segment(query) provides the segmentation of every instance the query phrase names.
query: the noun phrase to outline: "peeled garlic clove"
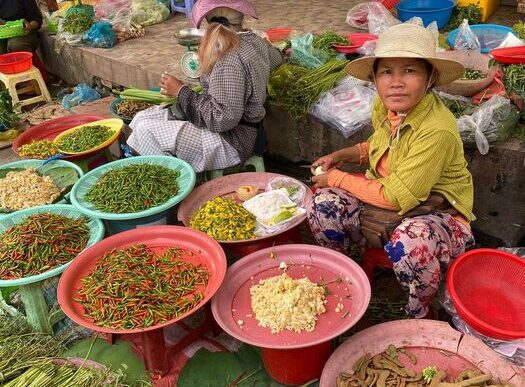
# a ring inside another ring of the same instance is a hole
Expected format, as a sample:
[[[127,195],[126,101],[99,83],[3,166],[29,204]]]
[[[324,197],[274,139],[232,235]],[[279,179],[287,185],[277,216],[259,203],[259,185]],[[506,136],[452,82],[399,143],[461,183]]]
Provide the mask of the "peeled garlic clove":
[[[325,173],[325,171],[324,171],[322,166],[319,166],[315,169],[314,174],[315,176]]]

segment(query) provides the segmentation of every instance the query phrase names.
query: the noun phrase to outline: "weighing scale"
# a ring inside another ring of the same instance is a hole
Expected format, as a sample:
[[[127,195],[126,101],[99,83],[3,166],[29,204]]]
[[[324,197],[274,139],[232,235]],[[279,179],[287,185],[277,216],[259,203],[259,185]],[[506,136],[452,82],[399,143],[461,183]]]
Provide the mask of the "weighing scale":
[[[201,73],[199,69],[199,60],[197,50],[199,44],[206,31],[194,28],[186,28],[174,33],[174,36],[178,43],[186,48],[186,52],[182,55],[180,63],[183,72],[185,76],[191,79],[196,79],[200,77]]]

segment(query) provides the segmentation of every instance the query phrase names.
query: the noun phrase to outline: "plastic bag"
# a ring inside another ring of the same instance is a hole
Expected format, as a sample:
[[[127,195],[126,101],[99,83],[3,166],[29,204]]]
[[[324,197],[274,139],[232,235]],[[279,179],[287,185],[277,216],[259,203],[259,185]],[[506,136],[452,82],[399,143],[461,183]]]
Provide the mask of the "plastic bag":
[[[369,3],[362,3],[355,6],[348,11],[346,19],[346,23],[353,27],[360,29],[367,30],[368,28],[368,23]]]
[[[482,155],[488,154],[489,148],[489,144],[506,140],[512,132],[518,123],[520,115],[518,110],[508,99],[498,95],[494,95],[485,103],[477,107],[472,115],[463,115],[457,120],[458,130],[465,146],[470,146],[475,144]]]
[[[376,93],[375,89],[360,85],[343,84],[322,95],[318,101],[311,110],[311,114],[331,126],[335,128],[346,138],[348,138],[360,130],[371,124],[371,116],[373,100]]]
[[[508,33],[504,40],[497,46],[497,48],[512,47],[519,46],[523,46],[525,45],[525,41],[521,39],[520,39],[515,35],[512,33]]]
[[[525,339],[506,341],[496,339],[488,337],[478,332],[468,325],[459,315],[453,304],[447,289],[445,288],[440,297],[440,303],[443,307],[452,317],[452,321],[456,329],[461,332],[478,338],[484,342],[489,347],[513,363],[521,367],[525,367]]]
[[[62,100],[62,106],[67,110],[71,110],[72,107],[80,105],[80,104],[97,100],[101,98],[101,95],[94,89],[84,83],[79,85],[74,88],[72,93],[64,96]]]
[[[468,19],[464,19],[460,27],[454,43],[454,50],[472,50],[481,51],[481,45],[479,40],[476,34],[472,30],[469,25]]]
[[[88,45],[93,47],[104,48],[110,48],[114,46],[117,42],[117,38],[115,33],[110,23],[105,21],[96,22],[84,36],[83,38],[83,42]]]
[[[373,34],[378,35],[390,27],[402,23],[397,19],[393,15],[382,3],[378,2],[370,2],[369,5],[368,20],[368,27],[369,33]]]
[[[132,20],[137,23],[146,26],[157,24],[162,22],[168,19],[171,15],[170,10],[161,2],[157,0],[133,0],[132,5]]]
[[[370,41],[365,41],[363,45],[357,49],[357,53],[364,56],[370,56],[374,55],[376,47],[377,40],[368,40]]]
[[[288,177],[277,177],[272,179],[268,182],[266,190],[269,191],[276,190],[284,188],[287,193],[289,198],[296,204],[300,206],[303,205],[303,201],[305,197],[306,191],[305,186],[295,179]]]
[[[306,210],[298,206],[290,199],[286,188],[282,188],[275,190],[267,191],[257,195],[243,203],[243,207],[255,216],[258,224],[261,226],[256,229],[256,233],[260,235],[265,235],[277,232],[283,230],[289,222],[296,218],[305,214]]]
[[[322,50],[313,47],[313,35],[309,33],[302,36],[296,37],[291,39],[292,52],[290,60],[291,63],[312,69],[320,66],[330,60],[330,54]]]
[[[98,20],[110,22],[114,31],[129,31],[132,17],[132,0],[106,0],[104,1],[98,1],[95,5],[95,14]]]

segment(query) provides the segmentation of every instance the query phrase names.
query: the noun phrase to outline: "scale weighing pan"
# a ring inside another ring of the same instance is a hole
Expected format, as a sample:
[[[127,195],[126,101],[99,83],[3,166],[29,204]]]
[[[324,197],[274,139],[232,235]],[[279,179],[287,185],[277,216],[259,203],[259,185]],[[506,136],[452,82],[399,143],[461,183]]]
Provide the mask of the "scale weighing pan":
[[[198,45],[205,33],[205,31],[200,29],[194,28],[186,28],[174,33],[174,36],[178,43],[184,46],[191,46]]]
[[[223,285],[212,300],[212,311],[216,320],[223,330],[240,341],[263,348],[280,349],[296,349],[310,347],[324,343],[344,333],[359,321],[367,309],[371,295],[370,284],[363,270],[352,260],[339,252],[313,245],[295,244],[272,247],[255,252],[234,263],[228,270]],[[261,280],[283,274],[283,270],[279,269],[281,261],[288,265],[287,273],[291,278],[307,277],[313,282],[325,285],[330,293],[326,296],[326,312],[318,316],[317,324],[312,332],[295,332],[286,330],[272,334],[270,328],[259,326],[251,307],[250,288]],[[335,311],[338,304],[344,304],[339,312]],[[338,277],[343,281],[337,282]]]

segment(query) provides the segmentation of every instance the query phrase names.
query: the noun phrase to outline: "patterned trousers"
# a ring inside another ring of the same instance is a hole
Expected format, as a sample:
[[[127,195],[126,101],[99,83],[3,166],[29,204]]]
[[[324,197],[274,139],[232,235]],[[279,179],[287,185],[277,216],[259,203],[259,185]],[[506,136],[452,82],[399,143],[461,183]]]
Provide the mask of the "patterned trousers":
[[[474,243],[471,231],[465,226],[446,213],[434,212],[428,215],[406,218],[402,222],[394,231],[389,242],[384,248],[393,265],[397,280],[408,293],[409,298],[405,309],[409,317],[422,318],[426,316],[436,293],[451,261]],[[307,217],[314,237],[319,245],[333,249],[347,255],[351,245],[365,246],[366,241],[361,233],[359,217],[362,205],[360,201],[345,190],[334,188],[325,188],[317,191],[308,206]]]

